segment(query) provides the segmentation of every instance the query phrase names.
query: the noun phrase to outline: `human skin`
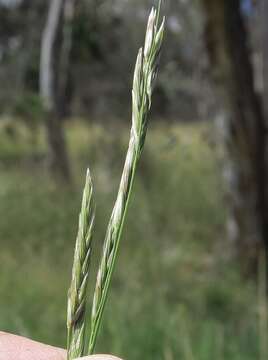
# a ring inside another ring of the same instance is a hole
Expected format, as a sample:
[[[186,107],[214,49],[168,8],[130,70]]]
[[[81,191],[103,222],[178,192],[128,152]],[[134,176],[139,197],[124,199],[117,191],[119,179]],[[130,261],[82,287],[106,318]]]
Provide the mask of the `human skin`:
[[[62,349],[39,343],[22,337],[2,332],[0,332],[0,360],[66,360],[66,351]],[[116,357],[109,355],[95,355],[81,358],[79,359],[83,360],[123,360]]]

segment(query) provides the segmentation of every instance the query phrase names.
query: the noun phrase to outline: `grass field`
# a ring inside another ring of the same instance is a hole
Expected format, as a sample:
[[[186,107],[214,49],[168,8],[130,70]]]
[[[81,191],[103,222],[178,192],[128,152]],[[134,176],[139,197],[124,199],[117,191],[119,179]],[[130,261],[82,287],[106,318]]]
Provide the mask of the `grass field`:
[[[124,233],[112,289],[107,306],[98,346],[99,351],[113,353],[129,360],[178,360],[262,360],[267,359],[266,345],[267,335],[264,299],[257,286],[241,278],[236,263],[228,258],[229,244],[225,237],[225,206],[223,198],[223,188],[214,147],[209,146],[210,125],[174,125],[166,126],[158,124],[151,127],[137,179]],[[34,145],[27,141],[27,134],[22,129],[13,140],[2,132],[0,138],[0,237],[1,241],[0,262],[0,329],[21,334],[41,341],[64,347],[66,334],[65,326],[66,296],[69,283],[82,189],[86,167],[90,164],[96,191],[97,211],[94,261],[91,277],[92,288],[95,280],[97,262],[120,176],[127,142],[127,130],[122,130],[121,126],[111,128],[98,125],[87,126],[79,122],[68,125],[67,132],[75,184],[74,188],[56,187],[50,179],[41,161],[45,148],[43,137]]]

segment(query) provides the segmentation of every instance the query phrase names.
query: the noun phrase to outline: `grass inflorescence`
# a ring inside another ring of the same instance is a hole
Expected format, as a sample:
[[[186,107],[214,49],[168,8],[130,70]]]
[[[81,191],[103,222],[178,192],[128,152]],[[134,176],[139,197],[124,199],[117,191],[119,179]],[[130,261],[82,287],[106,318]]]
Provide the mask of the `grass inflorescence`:
[[[117,196],[105,237],[101,259],[98,271],[91,312],[90,329],[87,346],[86,321],[86,298],[89,266],[92,240],[92,230],[94,218],[94,213],[92,205],[92,185],[88,171],[84,193],[74,259],[72,280],[68,300],[68,314],[67,318],[68,338],[67,344],[68,354],[68,359],[73,359],[80,356],[93,353],[100,326],[117,255],[123,227],[127,211],[137,166],[145,141],[148,124],[148,115],[151,107],[153,87],[157,72],[164,32],[165,19],[159,26],[159,19],[160,5],[157,11],[154,7],[149,15],[144,47],[140,49],[137,58],[134,74],[132,94],[132,124],[128,149]]]
[[[69,291],[68,298],[67,325],[67,346],[69,359],[75,358],[81,356],[84,352],[84,348],[86,324],[85,318],[86,314],[86,299],[90,260],[92,248],[93,231],[94,219],[95,215],[93,197],[93,188],[89,170],[87,172],[82,202],[81,212],[79,218],[79,224],[75,250],[71,284]]]

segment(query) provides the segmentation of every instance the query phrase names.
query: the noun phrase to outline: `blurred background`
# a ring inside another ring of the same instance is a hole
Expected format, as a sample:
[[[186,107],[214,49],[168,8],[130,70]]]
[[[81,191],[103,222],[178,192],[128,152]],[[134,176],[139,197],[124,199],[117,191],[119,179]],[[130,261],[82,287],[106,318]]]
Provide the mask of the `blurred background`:
[[[163,12],[167,17],[167,28],[158,81],[155,90],[147,141],[138,171],[114,277],[98,344],[98,351],[113,353],[126,359],[183,360],[265,360],[268,355],[267,275],[268,225],[268,0],[163,0]],[[95,243],[91,281],[93,287],[102,244],[121,175],[131,122],[131,91],[133,71],[138,49],[143,43],[147,17],[154,0],[0,0],[0,254],[0,329],[59,346],[65,346],[66,298],[69,284],[82,190],[87,166],[91,169],[96,192],[97,210]]]

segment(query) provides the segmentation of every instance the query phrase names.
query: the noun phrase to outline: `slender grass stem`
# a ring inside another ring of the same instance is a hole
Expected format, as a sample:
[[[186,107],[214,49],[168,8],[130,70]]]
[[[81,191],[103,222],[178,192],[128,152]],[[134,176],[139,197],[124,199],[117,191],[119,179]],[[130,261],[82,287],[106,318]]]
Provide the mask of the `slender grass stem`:
[[[147,27],[144,49],[140,49],[136,63],[134,75],[132,95],[132,125],[128,150],[117,197],[114,207],[107,229],[102,256],[98,272],[92,307],[91,320],[91,331],[89,339],[89,344],[88,353],[93,354],[98,333],[102,318],[105,305],[118,251],[119,244],[132,190],[136,169],[144,144],[146,136],[148,123],[148,116],[151,105],[151,100],[154,80],[157,73],[158,62],[164,33],[164,22],[158,27],[159,10],[157,11],[153,8],[150,14]]]

